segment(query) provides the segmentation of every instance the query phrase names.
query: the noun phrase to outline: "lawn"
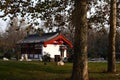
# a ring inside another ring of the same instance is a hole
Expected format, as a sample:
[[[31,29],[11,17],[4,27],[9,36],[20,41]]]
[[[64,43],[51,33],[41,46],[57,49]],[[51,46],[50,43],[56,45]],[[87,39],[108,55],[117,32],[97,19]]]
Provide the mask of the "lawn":
[[[47,63],[47,65],[45,65],[41,62],[37,61],[31,62],[27,62],[23,61],[25,62],[15,61],[0,61],[0,80],[67,80],[65,79],[69,80],[71,74],[72,68],[72,63],[65,63],[65,65],[63,66],[57,66],[56,63],[50,62],[52,63]],[[105,63],[98,62],[100,63],[94,63],[90,62],[89,65],[89,74],[90,80],[120,80],[120,65],[118,62],[117,67],[118,73],[115,74],[105,73],[106,69],[106,63]]]

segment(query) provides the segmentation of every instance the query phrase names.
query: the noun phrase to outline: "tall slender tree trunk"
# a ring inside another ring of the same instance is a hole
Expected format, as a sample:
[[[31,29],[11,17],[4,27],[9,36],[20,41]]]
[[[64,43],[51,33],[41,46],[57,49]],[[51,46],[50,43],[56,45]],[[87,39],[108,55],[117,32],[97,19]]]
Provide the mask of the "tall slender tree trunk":
[[[116,52],[115,48],[115,44],[116,32],[116,0],[111,0],[111,4],[109,5],[111,5],[110,10],[111,8],[110,13],[110,26],[109,39],[109,43],[108,56],[108,72],[116,72],[116,56],[115,52],[116,54],[115,50]]]
[[[74,47],[74,56],[73,69],[72,73],[71,80],[88,80],[88,68],[87,53],[87,34],[88,30],[87,21],[87,0],[75,0],[75,9],[73,13],[73,23],[75,27],[75,32]]]

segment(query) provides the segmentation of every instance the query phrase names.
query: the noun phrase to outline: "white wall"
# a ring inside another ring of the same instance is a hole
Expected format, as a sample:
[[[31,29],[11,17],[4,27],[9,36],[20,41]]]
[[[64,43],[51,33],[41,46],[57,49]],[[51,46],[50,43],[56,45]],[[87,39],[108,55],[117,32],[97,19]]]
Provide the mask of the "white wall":
[[[61,45],[57,45],[49,44],[45,47],[43,47],[43,55],[45,55],[45,53],[51,54],[49,55],[51,56],[49,57],[54,58],[55,55],[60,55],[60,53],[59,46]],[[66,57],[66,50],[64,53],[64,57]]]
[[[56,56],[54,55],[61,55],[59,48],[60,45],[47,44],[47,46],[46,47],[42,46],[42,54],[39,55],[41,61],[42,57],[42,55],[46,55],[44,54],[46,53],[50,54],[50,57],[53,58]],[[67,51],[65,49],[64,53],[64,57],[66,57],[66,55]],[[35,54],[33,55],[37,58],[38,58],[38,53],[37,55]],[[22,54],[21,57],[24,57],[25,54]],[[30,54],[31,57],[33,54]]]

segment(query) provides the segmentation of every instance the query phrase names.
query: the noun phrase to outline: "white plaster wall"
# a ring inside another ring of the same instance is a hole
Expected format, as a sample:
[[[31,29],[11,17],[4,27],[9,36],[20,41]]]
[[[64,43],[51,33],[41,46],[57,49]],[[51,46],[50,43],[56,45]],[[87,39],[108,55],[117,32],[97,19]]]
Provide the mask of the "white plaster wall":
[[[65,50],[64,53],[64,57],[67,57],[67,50]]]
[[[61,45],[58,45],[48,44],[45,48],[42,44],[42,53],[43,54],[39,55],[40,59],[39,57],[40,61],[42,59],[42,55],[46,55],[44,54],[46,53],[50,54],[50,57],[53,58],[56,56],[54,55],[62,55],[60,53],[59,46]],[[66,57],[67,51],[65,49],[64,53],[64,57]],[[38,54],[36,55],[34,53],[34,56],[36,56],[38,59]],[[23,54],[20,56],[23,57],[25,55]],[[32,56],[33,54],[29,54]]]
[[[47,47],[43,47],[43,54],[44,56],[46,52],[47,53],[51,55],[49,56],[52,58],[54,58],[55,55],[60,55],[59,45],[48,44]]]

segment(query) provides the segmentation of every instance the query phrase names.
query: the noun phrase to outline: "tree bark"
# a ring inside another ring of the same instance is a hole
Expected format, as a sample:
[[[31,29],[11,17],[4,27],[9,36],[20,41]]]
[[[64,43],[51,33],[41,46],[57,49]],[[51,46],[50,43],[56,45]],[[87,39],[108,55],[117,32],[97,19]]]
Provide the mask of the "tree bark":
[[[75,32],[74,47],[74,55],[73,68],[72,73],[71,80],[88,80],[88,68],[87,53],[87,34],[88,36],[87,32],[88,34],[87,18],[87,0],[75,0],[75,9],[73,13],[73,24],[75,27]]]
[[[111,8],[110,13],[110,27],[109,38],[109,42],[108,55],[108,67],[107,71],[110,72],[116,72],[116,53],[115,55],[116,52],[115,45],[116,31],[116,0],[111,0],[111,4],[109,5],[111,5],[110,10]]]

